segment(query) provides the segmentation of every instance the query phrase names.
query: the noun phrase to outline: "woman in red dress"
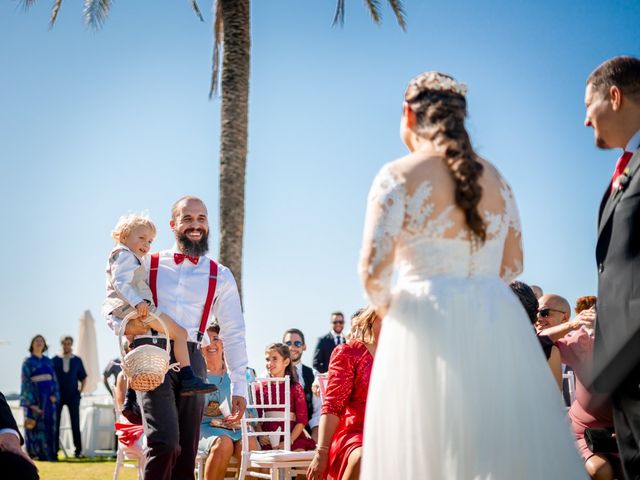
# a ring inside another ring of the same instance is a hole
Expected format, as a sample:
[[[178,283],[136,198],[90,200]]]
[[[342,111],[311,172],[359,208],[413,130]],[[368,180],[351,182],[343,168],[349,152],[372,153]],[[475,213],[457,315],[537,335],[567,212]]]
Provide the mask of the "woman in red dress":
[[[329,366],[328,379],[319,428],[318,446],[313,460],[307,472],[308,480],[328,479],[333,480],[354,480],[359,478],[365,411],[370,376],[380,330],[380,320],[372,308],[366,308],[357,314],[352,323],[352,330],[348,343],[339,346],[333,351]]]

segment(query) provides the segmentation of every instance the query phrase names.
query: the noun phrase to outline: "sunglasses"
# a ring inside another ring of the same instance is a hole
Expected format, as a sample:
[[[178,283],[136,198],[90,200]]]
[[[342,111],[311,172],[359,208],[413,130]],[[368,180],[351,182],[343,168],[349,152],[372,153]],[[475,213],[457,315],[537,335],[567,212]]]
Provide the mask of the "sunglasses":
[[[298,340],[294,341],[286,341],[285,344],[286,345],[289,347],[293,346],[292,345],[298,348],[301,348],[304,344],[302,341]]]
[[[561,310],[549,308],[550,307],[544,307],[546,308],[539,309],[537,313],[538,316],[544,318],[549,317],[552,311],[553,311],[564,314],[565,312]]]
[[[344,320],[336,320],[331,322],[333,323],[331,324],[343,324],[345,323]]]

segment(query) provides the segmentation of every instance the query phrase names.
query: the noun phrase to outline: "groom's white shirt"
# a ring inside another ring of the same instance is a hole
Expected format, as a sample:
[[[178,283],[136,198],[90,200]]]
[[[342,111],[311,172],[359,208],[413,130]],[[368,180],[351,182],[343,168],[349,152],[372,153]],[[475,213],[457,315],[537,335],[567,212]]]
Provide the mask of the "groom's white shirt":
[[[172,249],[159,252],[159,264],[157,282],[158,309],[169,316],[188,332],[188,341],[196,342],[200,323],[209,285],[210,257],[201,256],[196,266],[187,259],[177,266],[174,260],[174,253],[180,253],[175,244]],[[225,357],[231,381],[231,394],[246,397],[247,387],[245,372],[248,364],[245,337],[245,325],[237,286],[232,273],[227,267],[218,264],[217,284],[212,307],[208,317],[207,326],[216,318],[220,327],[220,336],[223,341]],[[146,255],[143,260],[144,268],[150,272],[150,256]],[[205,346],[209,344],[209,336],[205,333],[201,344]]]
[[[625,148],[625,151],[630,152],[635,152],[639,147],[640,149],[640,130],[638,130],[631,138],[627,144]]]

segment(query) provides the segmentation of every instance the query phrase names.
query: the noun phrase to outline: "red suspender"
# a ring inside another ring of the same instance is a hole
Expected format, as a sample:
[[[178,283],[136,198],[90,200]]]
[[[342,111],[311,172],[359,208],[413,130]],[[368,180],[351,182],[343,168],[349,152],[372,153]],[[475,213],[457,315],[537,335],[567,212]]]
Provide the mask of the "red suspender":
[[[217,284],[218,264],[210,259],[210,270],[207,295],[202,314],[201,321],[197,337],[198,343],[202,340],[206,327],[215,294]],[[154,304],[158,306],[157,291],[157,279],[159,263],[159,253],[152,253],[150,258],[151,262],[150,265],[149,286],[152,292]]]
[[[212,305],[213,300],[216,289],[217,283],[218,265],[212,260],[210,260],[210,268],[209,283],[207,295],[203,310],[199,331],[197,337],[198,342],[201,342],[204,334]]]
[[[157,278],[159,262],[159,253],[157,252],[151,254],[150,260],[151,260],[150,266],[149,285],[152,292],[153,300],[156,308],[158,304],[157,291]]]

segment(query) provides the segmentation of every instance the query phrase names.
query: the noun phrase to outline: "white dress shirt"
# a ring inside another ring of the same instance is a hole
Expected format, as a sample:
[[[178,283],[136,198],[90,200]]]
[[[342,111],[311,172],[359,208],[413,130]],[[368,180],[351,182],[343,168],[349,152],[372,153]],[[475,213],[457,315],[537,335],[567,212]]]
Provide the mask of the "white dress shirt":
[[[640,148],[640,130],[638,130],[631,138],[627,144],[625,150],[625,151],[630,152],[634,152],[638,149]]]
[[[319,424],[321,412],[322,403],[320,397],[312,393],[312,415],[308,422],[309,427],[312,428],[317,427]],[[304,390],[305,384],[304,377],[302,371],[303,364],[301,362],[296,365],[295,364],[298,381]],[[313,369],[314,377],[314,381],[317,374],[318,373]]]
[[[335,346],[340,345],[346,343],[345,338],[342,334],[338,334],[332,329],[330,332],[333,338]],[[338,343],[338,338],[340,338],[340,343]]]
[[[9,428],[4,428],[0,429],[0,434],[6,433],[10,433],[14,435],[19,439],[20,439],[20,435],[19,434],[16,430]]]
[[[174,253],[180,253],[175,244],[172,249],[159,252],[159,265],[157,277],[157,285],[158,309],[169,316],[187,331],[188,341],[197,342],[197,335],[209,286],[210,258],[202,255],[196,265],[185,258],[181,264],[177,265],[174,260]],[[231,381],[231,395],[246,397],[247,387],[245,372],[248,364],[245,337],[245,325],[237,286],[232,272],[226,267],[218,263],[217,286],[207,325],[217,318],[220,328],[220,336],[223,342],[225,358]],[[143,264],[148,273],[150,268],[150,255],[143,257]],[[201,343],[206,346],[210,343],[206,332]]]

